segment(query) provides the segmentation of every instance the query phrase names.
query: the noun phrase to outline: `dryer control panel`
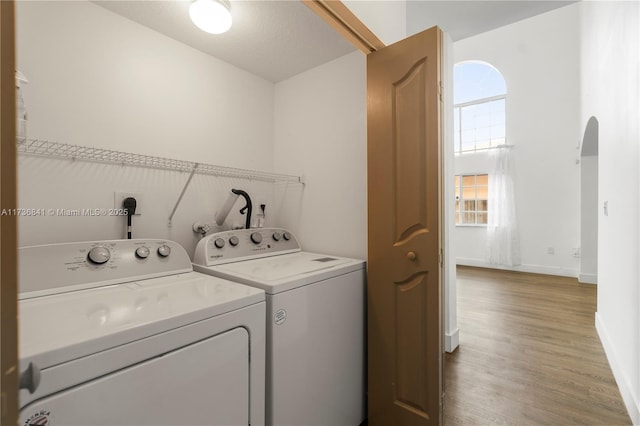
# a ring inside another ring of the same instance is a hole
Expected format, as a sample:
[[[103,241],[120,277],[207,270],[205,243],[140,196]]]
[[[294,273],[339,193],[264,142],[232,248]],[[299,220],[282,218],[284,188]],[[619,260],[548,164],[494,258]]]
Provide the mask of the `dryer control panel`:
[[[132,239],[52,244],[19,248],[19,272],[20,276],[19,299],[23,299],[108,285],[189,272],[193,270],[189,256],[181,245],[173,241],[154,239]]]
[[[277,228],[256,228],[226,231],[208,235],[199,242],[195,250],[194,261],[195,265],[209,266],[258,258],[301,251],[300,247],[295,236],[285,229]]]

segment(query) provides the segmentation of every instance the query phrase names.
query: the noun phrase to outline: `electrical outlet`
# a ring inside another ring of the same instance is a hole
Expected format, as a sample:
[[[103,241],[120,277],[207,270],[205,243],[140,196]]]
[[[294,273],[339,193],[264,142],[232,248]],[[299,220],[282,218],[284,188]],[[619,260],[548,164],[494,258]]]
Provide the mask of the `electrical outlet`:
[[[126,198],[131,197],[136,198],[136,205],[135,216],[141,215],[142,199],[142,194],[133,192],[114,192],[114,209],[119,209],[123,208],[123,203]]]
[[[580,258],[581,256],[581,251],[579,247],[575,247],[577,248],[572,248],[571,252],[573,257],[576,258]]]

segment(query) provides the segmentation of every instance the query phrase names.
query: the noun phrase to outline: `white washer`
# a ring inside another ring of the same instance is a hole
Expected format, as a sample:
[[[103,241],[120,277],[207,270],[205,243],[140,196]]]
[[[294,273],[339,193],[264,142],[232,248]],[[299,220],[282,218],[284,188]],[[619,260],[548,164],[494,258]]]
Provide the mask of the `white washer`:
[[[358,426],[365,418],[365,376],[365,261],[303,252],[292,234],[282,229],[262,228],[258,229],[226,231],[207,236],[198,243],[194,257],[194,270],[235,281],[265,290],[267,303],[267,393],[266,424],[276,426]]]
[[[189,257],[181,246],[171,241],[138,239],[34,246],[20,249],[19,351],[21,372],[20,425],[110,426],[125,425],[264,425],[265,398],[265,296],[263,291],[193,271]]]

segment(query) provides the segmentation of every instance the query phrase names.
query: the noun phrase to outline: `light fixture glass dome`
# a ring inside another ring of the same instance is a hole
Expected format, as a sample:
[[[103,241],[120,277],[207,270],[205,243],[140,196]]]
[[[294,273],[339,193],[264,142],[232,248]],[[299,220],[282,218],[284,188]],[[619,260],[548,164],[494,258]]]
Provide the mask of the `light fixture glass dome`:
[[[230,30],[232,23],[232,18],[230,10],[230,3],[226,0],[195,0],[190,6],[189,12],[191,20],[197,27],[206,32],[213,34],[220,34]]]

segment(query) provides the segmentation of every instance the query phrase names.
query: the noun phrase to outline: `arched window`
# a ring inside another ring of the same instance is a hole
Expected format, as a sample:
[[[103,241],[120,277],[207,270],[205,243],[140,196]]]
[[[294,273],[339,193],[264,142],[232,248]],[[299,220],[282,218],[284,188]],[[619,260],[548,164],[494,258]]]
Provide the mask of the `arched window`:
[[[454,70],[454,141],[456,154],[481,151],[506,144],[505,119],[506,85],[504,79],[498,70],[488,63],[472,61],[474,62],[462,62],[455,65]]]

